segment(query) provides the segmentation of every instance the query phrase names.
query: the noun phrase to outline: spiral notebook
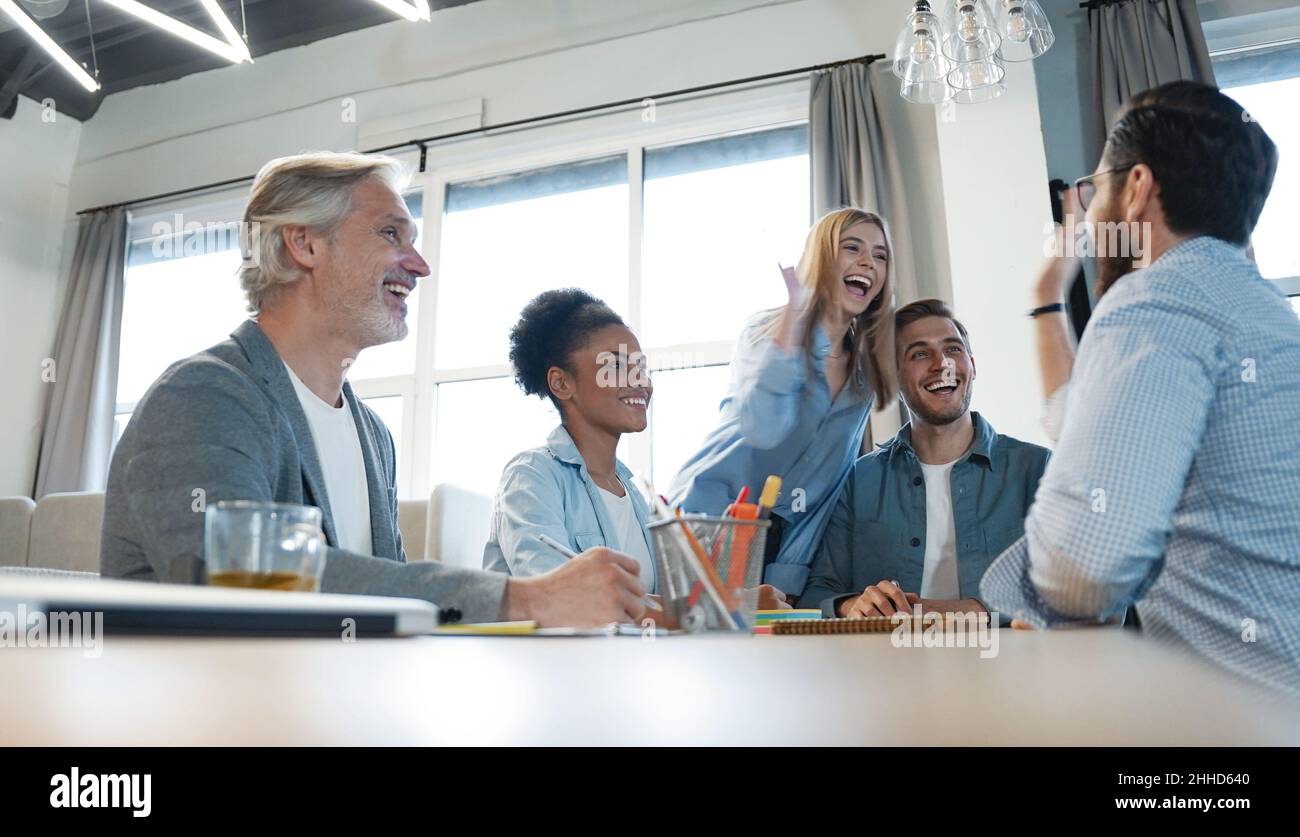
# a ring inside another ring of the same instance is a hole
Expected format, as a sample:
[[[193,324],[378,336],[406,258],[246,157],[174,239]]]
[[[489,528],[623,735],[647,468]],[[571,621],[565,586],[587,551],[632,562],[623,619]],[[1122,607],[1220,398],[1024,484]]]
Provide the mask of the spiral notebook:
[[[882,616],[809,620],[776,621],[770,624],[770,633],[774,635],[810,635],[876,633],[890,633],[901,626],[908,630],[921,629],[933,624],[937,614],[928,614],[920,618],[909,616],[899,618]],[[970,618],[970,614],[958,614],[946,613],[941,616],[946,627],[948,621],[959,618],[964,623]],[[979,614],[983,621],[987,624],[987,615]]]

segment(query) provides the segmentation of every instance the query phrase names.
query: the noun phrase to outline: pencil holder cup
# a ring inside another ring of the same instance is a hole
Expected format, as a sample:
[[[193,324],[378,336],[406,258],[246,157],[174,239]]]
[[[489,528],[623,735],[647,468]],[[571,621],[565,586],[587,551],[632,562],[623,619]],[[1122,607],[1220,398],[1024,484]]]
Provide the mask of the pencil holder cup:
[[[769,521],[711,517],[703,515],[684,515],[676,518],[656,521],[648,525],[653,538],[660,593],[670,625],[692,633],[708,631],[749,631],[753,628]]]

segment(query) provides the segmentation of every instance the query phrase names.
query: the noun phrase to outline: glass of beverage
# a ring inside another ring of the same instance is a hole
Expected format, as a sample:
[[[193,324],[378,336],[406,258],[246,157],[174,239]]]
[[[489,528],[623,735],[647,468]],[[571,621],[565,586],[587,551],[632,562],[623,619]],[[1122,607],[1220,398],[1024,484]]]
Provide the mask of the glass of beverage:
[[[321,527],[322,515],[320,508],[288,504],[253,501],[220,501],[208,507],[205,516],[205,559],[208,584],[214,586],[318,592],[325,562],[326,540]]]

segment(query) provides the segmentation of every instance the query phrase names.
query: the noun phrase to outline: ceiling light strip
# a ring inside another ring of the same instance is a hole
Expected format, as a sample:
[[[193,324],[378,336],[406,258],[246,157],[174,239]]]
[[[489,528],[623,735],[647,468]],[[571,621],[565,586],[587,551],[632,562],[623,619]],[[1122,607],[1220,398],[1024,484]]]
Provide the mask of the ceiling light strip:
[[[12,0],[0,0],[0,11],[7,15],[88,91],[93,93],[99,90],[100,84],[64,50],[31,18]]]
[[[431,12],[428,0],[413,0],[413,3],[404,2],[404,0],[374,0],[374,1],[409,21],[415,22],[420,21],[429,21],[431,17]]]
[[[245,44],[238,37],[228,19],[214,0],[206,0],[203,4],[213,18],[218,21],[218,26],[226,36],[235,35],[230,42],[222,41],[134,0],[103,0],[121,10],[193,44],[214,53],[234,63],[251,62],[251,57]]]
[[[251,62],[251,56],[248,52],[246,43],[230,20],[215,0],[201,0],[202,4],[209,14],[228,43],[242,53],[243,59]]]

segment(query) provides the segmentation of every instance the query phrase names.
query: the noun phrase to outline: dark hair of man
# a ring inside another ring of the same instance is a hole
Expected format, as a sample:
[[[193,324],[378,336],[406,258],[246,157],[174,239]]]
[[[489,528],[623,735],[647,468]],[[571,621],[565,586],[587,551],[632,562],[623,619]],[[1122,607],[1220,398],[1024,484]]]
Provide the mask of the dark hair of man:
[[[956,327],[966,348],[967,354],[972,353],[968,333],[965,327],[955,316],[949,305],[940,299],[922,299],[910,303],[897,309],[894,314],[895,334],[899,335],[906,326],[921,319],[932,316],[949,319]]]
[[[1160,202],[1169,229],[1178,235],[1207,235],[1245,247],[1259,218],[1272,185],[1278,162],[1276,146],[1257,122],[1237,103],[1210,85],[1179,80],[1136,94],[1120,113],[1108,137],[1103,158],[1105,169],[1146,163],[1160,187]]]

